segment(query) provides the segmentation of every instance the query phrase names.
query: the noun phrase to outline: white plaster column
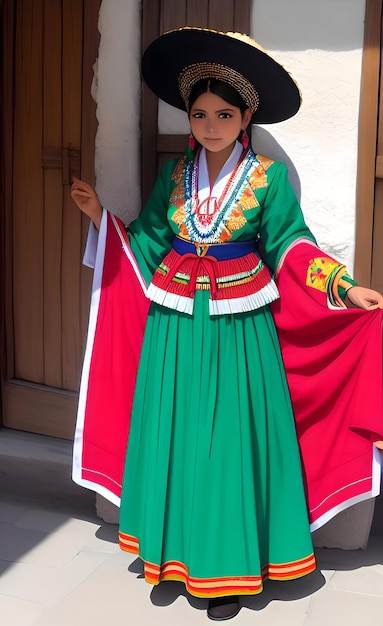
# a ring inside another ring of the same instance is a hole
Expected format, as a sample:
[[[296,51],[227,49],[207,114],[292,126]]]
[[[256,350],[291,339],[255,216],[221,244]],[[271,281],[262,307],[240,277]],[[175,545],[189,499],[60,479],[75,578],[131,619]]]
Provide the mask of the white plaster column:
[[[96,140],[95,168],[97,181],[96,188],[102,202],[107,208],[121,217],[124,221],[129,222],[139,214],[141,208],[140,185],[140,97],[141,89],[140,68],[141,46],[141,2],[137,0],[102,0],[99,17],[99,29],[101,36],[93,93],[97,103],[98,130]]]

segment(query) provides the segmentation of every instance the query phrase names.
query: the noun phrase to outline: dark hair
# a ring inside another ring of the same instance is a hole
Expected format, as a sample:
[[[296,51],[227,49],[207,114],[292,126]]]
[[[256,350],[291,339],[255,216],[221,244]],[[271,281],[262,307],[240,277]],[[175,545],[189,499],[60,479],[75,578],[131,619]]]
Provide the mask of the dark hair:
[[[189,111],[198,97],[204,93],[210,92],[220,97],[228,103],[239,108],[242,113],[249,108],[248,106],[238,92],[229,84],[220,80],[211,78],[213,79],[203,79],[199,81],[192,87],[189,98]]]

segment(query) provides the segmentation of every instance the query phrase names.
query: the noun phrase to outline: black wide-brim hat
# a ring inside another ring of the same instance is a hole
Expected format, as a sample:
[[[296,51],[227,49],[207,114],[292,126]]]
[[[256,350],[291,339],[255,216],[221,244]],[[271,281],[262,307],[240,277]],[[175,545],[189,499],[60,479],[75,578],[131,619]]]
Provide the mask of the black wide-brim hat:
[[[203,78],[218,78],[226,81],[238,90],[253,112],[251,123],[273,123],[285,120],[296,114],[301,104],[301,98],[299,88],[291,75],[250,37],[237,33],[224,33],[208,29],[185,27],[180,29],[169,31],[152,42],[145,51],[142,60],[142,75],[149,88],[163,101],[179,109],[186,111],[188,97],[192,84]]]

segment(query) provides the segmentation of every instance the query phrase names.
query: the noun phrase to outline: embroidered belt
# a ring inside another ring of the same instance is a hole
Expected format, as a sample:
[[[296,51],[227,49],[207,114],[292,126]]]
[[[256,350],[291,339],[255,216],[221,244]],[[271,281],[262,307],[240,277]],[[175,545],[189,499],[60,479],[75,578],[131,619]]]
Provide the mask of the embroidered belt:
[[[254,240],[234,242],[230,243],[212,244],[196,243],[187,241],[179,237],[175,237],[173,244],[173,249],[180,255],[190,254],[195,254],[200,257],[212,256],[217,260],[228,260],[237,258],[256,251],[256,245]]]
[[[210,290],[209,310],[211,315],[238,313],[257,309],[268,304],[280,296],[269,271],[256,252],[255,241],[249,241],[209,245],[189,242],[176,237],[172,249],[157,269],[148,288],[147,295],[153,301],[166,307],[189,314],[193,312],[194,295],[196,290]]]

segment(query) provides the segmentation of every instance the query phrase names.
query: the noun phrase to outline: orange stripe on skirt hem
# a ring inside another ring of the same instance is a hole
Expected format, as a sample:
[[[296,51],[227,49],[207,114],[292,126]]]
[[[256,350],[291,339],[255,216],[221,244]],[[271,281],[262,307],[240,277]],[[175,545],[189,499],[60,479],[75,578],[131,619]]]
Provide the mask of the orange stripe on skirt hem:
[[[290,563],[276,564],[270,564],[263,566],[261,576],[239,576],[216,578],[198,578],[190,576],[186,565],[177,561],[168,561],[161,566],[148,562],[143,559],[145,579],[150,584],[157,585],[163,581],[179,581],[184,583],[187,590],[193,596],[204,598],[234,595],[254,595],[260,593],[263,589],[263,583],[266,579],[279,580],[290,580],[298,578],[313,572],[316,567],[314,554],[310,554],[305,558]],[[120,532],[119,536],[120,546],[122,550],[139,555],[139,543],[137,538]]]

